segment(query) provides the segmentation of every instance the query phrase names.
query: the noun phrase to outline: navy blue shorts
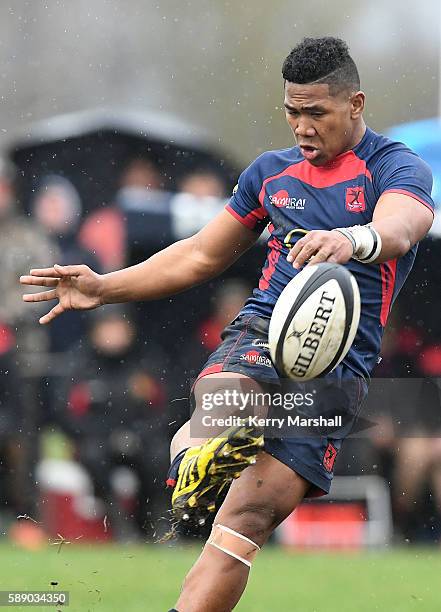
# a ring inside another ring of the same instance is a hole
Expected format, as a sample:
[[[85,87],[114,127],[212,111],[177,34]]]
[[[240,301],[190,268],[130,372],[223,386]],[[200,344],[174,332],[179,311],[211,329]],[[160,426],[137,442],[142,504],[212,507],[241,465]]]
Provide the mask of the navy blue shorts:
[[[273,389],[280,388],[281,379],[271,359],[268,344],[269,319],[257,315],[241,314],[221,334],[222,342],[210,356],[198,377],[198,380],[209,374],[219,372],[229,372],[240,373],[258,382],[271,385]],[[307,496],[311,497],[323,495],[329,492],[333,475],[334,463],[348,427],[339,432],[333,431],[332,435],[312,435],[291,437],[265,437],[265,451],[276,458],[312,484]],[[363,400],[367,393],[367,385],[364,379],[357,376],[342,362],[334,371],[320,380],[321,398],[319,398],[327,412],[332,412],[333,408],[340,409],[341,403],[345,404],[344,409],[356,418]],[[300,388],[304,383],[298,383]]]

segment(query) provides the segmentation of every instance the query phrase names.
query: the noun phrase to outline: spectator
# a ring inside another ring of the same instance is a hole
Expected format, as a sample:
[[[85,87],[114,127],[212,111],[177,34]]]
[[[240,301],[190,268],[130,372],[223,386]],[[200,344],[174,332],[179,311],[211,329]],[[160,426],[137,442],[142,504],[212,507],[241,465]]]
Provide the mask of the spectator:
[[[46,332],[42,330],[35,330],[34,320],[39,311],[43,312],[41,304],[29,309],[22,299],[22,288],[18,281],[19,276],[28,273],[30,267],[44,267],[51,261],[58,258],[58,250],[45,231],[23,215],[19,209],[16,192],[16,176],[14,167],[5,160],[0,160],[0,248],[2,255],[2,273],[0,277],[0,320],[5,323],[17,328],[19,336],[17,340],[20,348],[26,351],[41,350],[45,348],[46,342]],[[28,331],[28,325],[32,327],[32,332]]]
[[[129,188],[142,189],[152,191],[157,191],[162,190],[164,186],[158,169],[152,160],[144,158],[135,158],[128,163],[121,176],[120,183],[121,188]]]
[[[168,452],[163,440],[167,435],[167,395],[160,364],[163,358],[155,347],[142,356],[136,342],[136,331],[132,322],[120,306],[108,306],[94,313],[87,343],[83,344],[79,351],[72,351],[69,362],[70,375],[57,393],[58,421],[75,442],[78,458],[91,475],[96,493],[106,504],[113,534],[120,539],[129,539],[147,533],[152,536],[157,528],[153,519],[163,511],[162,498],[164,494],[161,475],[166,471]],[[129,466],[137,476],[139,483],[138,501],[133,513],[129,512],[112,486],[112,472],[119,465]]]
[[[183,177],[179,184],[180,193],[174,196],[170,202],[172,231],[175,240],[185,238],[195,233],[219,213],[223,209],[225,202],[226,189],[225,184],[215,171],[208,169],[198,169]]]
[[[30,549],[37,548],[44,545],[47,541],[44,531],[35,521],[38,516],[38,494],[34,472],[39,454],[38,441],[38,403],[35,399],[35,381],[28,378],[23,381],[16,352],[16,337],[13,330],[6,323],[0,322],[0,522],[5,532],[5,525],[9,526],[8,535],[15,545]],[[30,516],[34,520],[16,520],[16,518]]]
[[[58,249],[45,232],[21,212],[17,192],[17,177],[15,167],[3,158],[0,162],[0,246],[2,257],[2,273],[0,277],[0,371],[1,376],[0,445],[0,480],[3,504],[15,515],[22,514],[36,515],[36,496],[34,470],[39,455],[37,430],[40,422],[40,407],[37,399],[39,390],[39,379],[34,367],[35,363],[41,362],[40,355],[48,349],[48,330],[35,324],[35,318],[44,312],[42,305],[37,304],[35,308],[28,309],[22,299],[23,290],[18,281],[20,275],[29,273],[30,267],[43,267],[59,256]],[[16,535],[23,530],[18,522],[13,529]],[[22,378],[27,375],[25,386]]]
[[[396,403],[392,422],[395,428],[396,438],[391,446],[393,450],[393,463],[392,486],[393,504],[397,526],[402,535],[412,541],[430,541],[441,537],[441,389],[438,378],[416,378],[414,379],[395,379],[392,384]],[[426,375],[433,375],[435,363],[430,364],[431,372],[422,373]]]
[[[179,192],[190,194],[197,198],[214,197],[221,199],[226,198],[226,186],[224,181],[215,171],[208,169],[200,168],[184,176],[179,183]]]
[[[0,321],[0,503],[8,514],[9,518],[13,518],[27,510],[22,488],[16,486],[18,475],[23,469],[23,449],[20,444],[19,433],[23,425],[22,400],[20,389],[19,378],[14,356],[14,351],[16,342],[15,335],[10,327]],[[23,479],[19,478],[20,484]]]
[[[64,177],[55,175],[48,175],[44,180],[33,201],[33,214],[40,227],[55,241],[58,247],[59,255],[56,261],[62,265],[74,264],[80,262],[90,266],[97,272],[101,271],[97,258],[89,251],[79,244],[77,237],[77,231],[81,220],[82,210],[82,205],[77,191],[72,183]],[[85,334],[85,318],[82,313],[71,311],[52,325],[49,330],[51,339],[51,352],[63,352],[70,348],[74,342]]]
[[[115,197],[115,202],[90,213],[84,222],[80,232],[80,242],[84,247],[94,251],[100,260],[103,270],[108,271],[118,269],[127,264],[127,230],[126,226],[127,214],[132,206],[138,207],[146,200],[155,199],[163,186],[158,169],[152,161],[144,158],[135,158],[128,163],[120,178],[120,188]]]

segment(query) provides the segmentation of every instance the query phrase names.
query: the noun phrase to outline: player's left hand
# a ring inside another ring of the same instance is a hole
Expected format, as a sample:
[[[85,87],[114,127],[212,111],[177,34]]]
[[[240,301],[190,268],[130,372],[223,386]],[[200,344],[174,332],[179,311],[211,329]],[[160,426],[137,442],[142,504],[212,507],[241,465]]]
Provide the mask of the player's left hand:
[[[287,256],[287,260],[291,263],[295,269],[299,269],[306,264],[311,265],[326,262],[344,264],[353,256],[353,247],[349,239],[342,234],[336,231],[314,230],[298,240]]]

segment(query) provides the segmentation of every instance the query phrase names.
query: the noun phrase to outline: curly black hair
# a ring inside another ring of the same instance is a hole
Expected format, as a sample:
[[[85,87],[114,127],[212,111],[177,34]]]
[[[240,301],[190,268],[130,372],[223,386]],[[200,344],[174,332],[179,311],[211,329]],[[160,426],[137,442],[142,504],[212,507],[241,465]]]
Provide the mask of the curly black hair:
[[[358,90],[360,86],[360,80],[357,68],[349,53],[348,46],[344,40],[332,37],[324,37],[320,38],[305,38],[292,50],[283,63],[282,74],[285,81],[298,84],[325,83],[331,85],[335,93],[344,89],[351,89]]]

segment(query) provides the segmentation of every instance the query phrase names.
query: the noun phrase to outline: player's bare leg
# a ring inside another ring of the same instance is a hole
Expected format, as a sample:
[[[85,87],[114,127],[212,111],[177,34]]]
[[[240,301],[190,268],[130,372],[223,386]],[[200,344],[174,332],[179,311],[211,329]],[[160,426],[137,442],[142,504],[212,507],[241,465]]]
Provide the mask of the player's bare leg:
[[[190,419],[181,426],[181,427],[176,433],[173,438],[170,445],[170,458],[171,462],[182,450],[194,446],[198,446],[206,442],[207,438],[197,438],[191,437],[190,428]]]
[[[222,525],[246,537],[260,547],[264,544],[276,526],[287,517],[302,500],[310,486],[308,482],[278,460],[264,452],[260,452],[256,464],[246,469],[238,480],[234,482],[215,520],[215,525]],[[230,612],[238,602],[245,588],[249,573],[249,567],[243,562],[207,543],[204,548],[201,555],[186,577],[176,607],[179,612]]]
[[[195,383],[194,393],[196,404],[196,409],[193,418],[193,422],[197,421],[203,413],[201,408],[202,404],[201,397],[202,393],[214,393],[225,389],[225,380],[232,381],[237,380],[240,385],[240,379],[250,382],[250,378],[242,374],[234,372],[218,372],[206,376]],[[207,441],[207,437],[202,438],[191,436],[190,419],[177,431],[172,440],[170,447],[170,455],[172,462],[178,453],[187,448],[200,445]],[[260,386],[258,390],[262,390]]]

